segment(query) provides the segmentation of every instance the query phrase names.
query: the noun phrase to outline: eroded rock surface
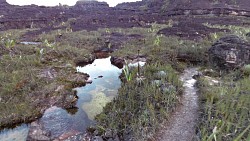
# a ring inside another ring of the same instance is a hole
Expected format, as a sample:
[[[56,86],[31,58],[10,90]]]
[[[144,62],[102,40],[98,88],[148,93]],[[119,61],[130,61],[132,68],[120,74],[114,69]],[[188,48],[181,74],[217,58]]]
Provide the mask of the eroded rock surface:
[[[209,51],[210,60],[213,65],[220,69],[232,69],[239,68],[245,65],[250,63],[250,43],[249,43],[246,41],[237,36],[233,35],[231,35],[223,37],[213,44]]]

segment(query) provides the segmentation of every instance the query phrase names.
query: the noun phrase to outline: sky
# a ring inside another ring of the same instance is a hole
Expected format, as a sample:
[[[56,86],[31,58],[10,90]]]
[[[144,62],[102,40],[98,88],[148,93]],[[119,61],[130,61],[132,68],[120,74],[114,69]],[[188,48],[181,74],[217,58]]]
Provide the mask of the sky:
[[[26,5],[35,4],[41,6],[41,5],[46,6],[55,6],[60,4],[58,3],[65,4],[66,4],[70,6],[74,5],[78,0],[8,0],[6,1],[10,4],[17,5]],[[100,1],[105,1],[112,7],[118,4],[119,3],[125,2],[129,2],[140,1],[138,0],[97,0]]]

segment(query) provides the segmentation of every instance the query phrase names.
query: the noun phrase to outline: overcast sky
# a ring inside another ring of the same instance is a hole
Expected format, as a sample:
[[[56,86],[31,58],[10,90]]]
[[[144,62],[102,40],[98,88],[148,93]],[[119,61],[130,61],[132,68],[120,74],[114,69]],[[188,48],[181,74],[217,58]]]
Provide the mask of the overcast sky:
[[[59,3],[64,4],[66,4],[70,6],[74,5],[78,0],[7,0],[8,3],[16,5],[27,5],[34,4],[38,5],[55,6],[59,4]],[[110,6],[114,6],[118,4],[118,3],[127,2],[140,1],[138,0],[97,0],[100,1],[106,1]]]

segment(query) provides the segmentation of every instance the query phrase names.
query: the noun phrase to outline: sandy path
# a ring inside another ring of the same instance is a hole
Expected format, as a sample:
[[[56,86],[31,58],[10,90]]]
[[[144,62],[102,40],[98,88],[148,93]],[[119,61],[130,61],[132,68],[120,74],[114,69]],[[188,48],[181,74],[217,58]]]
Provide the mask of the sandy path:
[[[197,90],[194,86],[194,85],[196,81],[191,77],[196,74],[197,74],[197,72],[195,68],[190,68],[185,70],[185,71],[181,77],[181,79],[184,83],[184,92],[183,96],[181,100],[181,104],[177,107],[176,111],[173,113],[168,122],[164,125],[162,130],[161,130],[157,133],[157,137],[153,140],[158,141],[190,141],[194,140],[195,131],[195,127],[197,122],[198,114],[198,101]]]

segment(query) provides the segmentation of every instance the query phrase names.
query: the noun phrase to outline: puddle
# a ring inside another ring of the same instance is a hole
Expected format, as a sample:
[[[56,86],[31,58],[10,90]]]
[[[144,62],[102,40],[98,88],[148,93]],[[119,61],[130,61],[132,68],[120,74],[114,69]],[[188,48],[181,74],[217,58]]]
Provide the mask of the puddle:
[[[28,125],[23,125],[12,130],[11,129],[7,129],[1,132],[0,133],[0,140],[13,141],[16,137],[19,141],[26,140],[27,135],[29,135],[28,139],[37,137],[35,134],[46,136],[53,140],[60,137],[65,137],[67,135],[74,135],[78,133],[84,133],[87,127],[91,125],[95,124],[94,116],[102,111],[102,108],[116,96],[121,84],[119,77],[122,71],[122,70],[112,65],[111,66],[110,57],[103,59],[97,59],[91,64],[84,67],[77,67],[77,71],[87,73],[89,74],[91,79],[92,79],[92,83],[87,85],[83,87],[76,88],[78,97],[77,105],[78,109],[74,109],[69,112],[61,108],[56,107],[52,107],[46,110],[42,118]]]
[[[160,131],[158,134],[157,140],[162,141],[181,141],[183,140],[190,141],[194,139],[195,131],[195,127],[197,122],[198,116],[198,101],[197,88],[194,86],[196,82],[197,81],[191,77],[197,74],[198,74],[197,69],[195,68],[187,68],[181,76],[181,80],[183,81],[184,91],[183,97],[181,99],[181,104],[177,107],[175,113],[174,111],[168,122]]]
[[[38,45],[43,43],[41,42],[33,42],[23,41],[25,42],[20,42],[20,44],[29,45]]]
[[[17,128],[11,129],[4,129],[4,130],[0,132],[0,140],[3,141],[25,141],[27,137],[29,130],[29,125],[25,124],[22,124],[22,125],[15,127]]]
[[[138,67],[138,65],[141,67],[145,65],[146,64],[146,60],[145,62],[142,61],[138,61],[140,62],[129,63],[128,66],[131,67]]]

